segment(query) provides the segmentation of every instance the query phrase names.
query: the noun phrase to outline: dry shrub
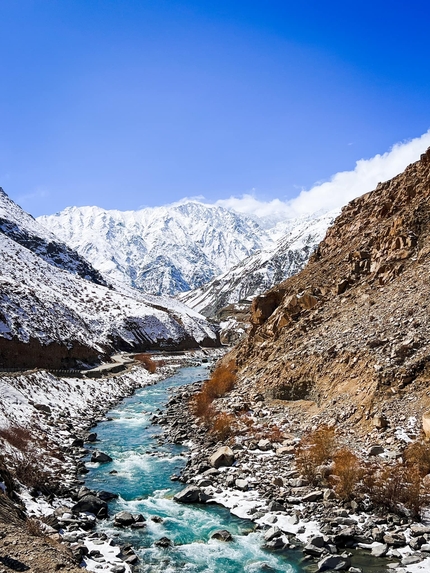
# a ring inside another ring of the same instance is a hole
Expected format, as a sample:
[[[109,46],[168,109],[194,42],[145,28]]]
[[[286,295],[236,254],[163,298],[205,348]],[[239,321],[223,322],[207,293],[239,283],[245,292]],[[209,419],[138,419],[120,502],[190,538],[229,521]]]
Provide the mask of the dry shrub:
[[[404,459],[407,466],[417,466],[421,477],[424,477],[430,473],[430,445],[424,442],[418,442],[418,441],[408,445],[403,454]]]
[[[221,397],[229,391],[233,389],[236,381],[236,372],[234,362],[225,365],[221,365],[214,370],[209,380],[205,381],[200,391],[193,396],[190,402],[192,410],[195,416],[202,418],[205,423],[210,423],[214,415],[214,410],[212,406],[214,399]]]
[[[223,441],[231,437],[236,434],[237,430],[237,423],[235,418],[233,415],[223,412],[218,414],[213,418],[212,423],[211,432],[218,440]]]
[[[40,491],[49,493],[53,491],[58,487],[58,483],[54,480],[52,475],[43,468],[43,451],[47,448],[47,444],[46,440],[38,439],[35,440],[30,431],[19,426],[0,430],[0,437],[12,446],[11,450],[7,455],[7,467],[13,477],[22,484],[30,488],[34,488]],[[60,459],[61,456],[53,449],[50,454]]]
[[[38,519],[32,518],[27,518],[24,525],[26,530],[29,535],[36,537],[45,537],[46,535],[42,524]]]
[[[268,439],[272,442],[281,442],[284,438],[283,432],[281,430],[278,425],[271,425],[264,433],[264,438]]]
[[[304,435],[297,449],[296,458],[296,465],[303,476],[312,484],[317,484],[320,480],[319,467],[329,462],[333,457],[338,446],[336,442],[335,429],[324,425]]]
[[[334,465],[333,463],[332,474],[330,480],[338,497],[343,500],[350,500],[356,492],[358,486],[363,476],[363,470],[360,459],[347,448],[341,448],[333,457]]]
[[[221,397],[233,389],[236,382],[236,371],[234,362],[230,362],[230,364],[218,366],[213,372],[210,379],[203,385],[202,391],[208,394],[213,399]]]
[[[141,353],[143,354],[139,354],[135,355],[135,360],[139,361],[147,371],[151,373],[151,374],[156,372],[157,366],[156,362],[153,360],[149,354]]]
[[[418,465],[405,466],[399,462],[394,463],[396,464],[383,466],[375,465],[368,466],[363,482],[365,491],[373,503],[380,508],[388,509],[394,512],[403,513],[405,508],[411,512],[414,516],[418,516],[422,507],[428,504],[429,498],[429,492],[422,487],[420,472]]]
[[[2,438],[19,451],[24,452],[28,449],[30,444],[32,440],[31,433],[26,429],[18,426],[0,429],[0,437]]]
[[[215,414],[215,410],[212,404],[213,401],[206,393],[200,392],[193,396],[190,402],[192,412],[196,417],[201,418],[203,422],[208,423],[213,418]]]

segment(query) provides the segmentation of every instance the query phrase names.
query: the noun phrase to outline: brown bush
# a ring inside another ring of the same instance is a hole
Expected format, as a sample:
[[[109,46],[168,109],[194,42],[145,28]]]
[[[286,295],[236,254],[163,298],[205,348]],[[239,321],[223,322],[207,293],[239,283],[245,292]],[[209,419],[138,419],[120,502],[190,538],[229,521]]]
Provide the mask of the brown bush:
[[[209,380],[205,381],[200,391],[193,396],[190,402],[192,411],[197,417],[202,418],[205,423],[209,423],[214,415],[214,410],[211,403],[217,398],[222,396],[234,388],[236,380],[236,372],[234,362],[231,362],[227,365],[222,365],[215,369]]]
[[[404,512],[404,508],[410,511],[413,515],[418,516],[422,507],[428,504],[429,500],[429,492],[422,485],[419,467],[418,465],[413,465],[405,466],[399,462],[394,463],[396,464],[382,466],[374,464],[367,467],[366,473],[363,480],[364,489],[373,503],[380,508],[388,509],[394,512],[400,513]]]
[[[338,446],[335,436],[335,429],[327,426],[321,426],[315,430],[304,435],[297,449],[296,458],[296,465],[303,476],[312,484],[317,484],[320,480],[319,467],[329,462],[333,457]]]
[[[203,385],[202,391],[208,394],[213,399],[221,397],[234,388],[236,381],[236,372],[234,363],[232,361],[227,365],[219,365],[213,372],[210,379]]]
[[[237,430],[237,423],[235,418],[233,415],[223,412],[216,415],[212,420],[211,429],[211,433],[219,440],[223,441],[231,437],[236,434]]]
[[[2,438],[19,451],[24,452],[28,449],[32,441],[32,437],[30,432],[26,429],[19,426],[16,426],[7,428],[3,429],[0,429],[0,437]]]
[[[282,430],[276,425],[272,425],[264,431],[263,436],[264,438],[268,439],[272,442],[281,442],[284,438],[284,436]]]
[[[425,442],[418,442],[418,441],[408,445],[403,454],[404,459],[407,466],[417,466],[421,477],[425,477],[426,475],[430,473],[430,445]]]
[[[212,405],[213,401],[207,393],[199,392],[191,398],[190,405],[193,413],[196,417],[201,418],[203,422],[208,423],[215,414],[215,410]]]
[[[152,359],[150,355],[148,354],[142,353],[144,354],[138,354],[134,356],[135,360],[139,361],[147,371],[151,373],[155,373],[157,366],[156,362]]]
[[[341,448],[333,457],[334,465],[333,463],[332,474],[330,480],[338,497],[343,500],[350,500],[356,492],[364,473],[364,469],[359,458],[347,448]]]
[[[37,537],[45,537],[46,535],[45,531],[44,531],[42,523],[37,519],[33,518],[27,518],[24,525],[26,530],[29,535]]]

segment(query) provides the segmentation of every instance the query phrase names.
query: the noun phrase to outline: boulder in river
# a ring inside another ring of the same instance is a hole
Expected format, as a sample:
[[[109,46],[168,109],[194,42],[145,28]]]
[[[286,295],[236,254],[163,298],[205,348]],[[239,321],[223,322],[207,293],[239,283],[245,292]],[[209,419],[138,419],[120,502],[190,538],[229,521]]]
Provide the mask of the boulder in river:
[[[210,463],[214,468],[218,468],[222,466],[230,466],[234,463],[235,457],[233,452],[230,447],[226,446],[221,446],[210,458]]]
[[[158,540],[159,541],[154,542],[154,546],[155,546],[163,548],[167,548],[173,546],[173,541],[166,537],[163,537]]]
[[[340,571],[348,570],[351,564],[349,556],[343,555],[331,555],[324,558],[318,562],[318,572],[331,571],[331,570]]]
[[[189,485],[184,489],[177,493],[174,497],[174,501],[181,503],[191,503],[202,502],[202,503],[206,502],[209,498],[200,488],[194,485]]]
[[[135,520],[132,514],[126,511],[122,511],[114,515],[114,523],[116,526],[123,527],[129,526],[135,522]]]
[[[219,531],[215,531],[211,536],[211,539],[214,539],[226,542],[232,541],[233,539],[232,535],[231,534],[228,530],[217,530]]]
[[[111,457],[107,454],[99,450],[95,450],[92,454],[91,458],[91,462],[96,463],[94,462],[103,463],[111,462],[113,461]]]

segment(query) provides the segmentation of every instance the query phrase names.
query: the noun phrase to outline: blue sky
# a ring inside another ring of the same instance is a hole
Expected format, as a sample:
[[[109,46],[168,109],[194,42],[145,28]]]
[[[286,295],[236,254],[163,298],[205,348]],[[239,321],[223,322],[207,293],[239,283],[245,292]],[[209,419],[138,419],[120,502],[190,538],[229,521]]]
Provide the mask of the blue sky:
[[[421,136],[430,128],[430,84],[428,56],[428,27],[430,8],[426,1],[384,2],[232,0],[227,1],[123,0],[0,0],[0,186],[33,215],[50,214],[70,205],[97,205],[107,208],[130,209],[173,202],[187,196],[203,196],[209,203],[248,193],[263,201],[287,200],[340,171],[353,170],[357,160],[386,152],[393,144]]]

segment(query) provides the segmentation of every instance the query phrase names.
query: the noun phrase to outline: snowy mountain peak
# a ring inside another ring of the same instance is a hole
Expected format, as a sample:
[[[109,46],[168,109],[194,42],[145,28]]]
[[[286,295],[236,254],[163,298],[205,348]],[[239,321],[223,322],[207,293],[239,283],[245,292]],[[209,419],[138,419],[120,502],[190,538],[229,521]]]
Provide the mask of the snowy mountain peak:
[[[170,205],[133,211],[104,210],[98,207],[70,207],[54,215],[39,217],[39,222],[88,260],[113,283],[123,282],[144,292],[154,294],[175,294],[199,287],[255,252],[272,244],[273,240],[267,231],[263,229],[254,220],[219,206],[206,205],[197,201],[188,201]]]

